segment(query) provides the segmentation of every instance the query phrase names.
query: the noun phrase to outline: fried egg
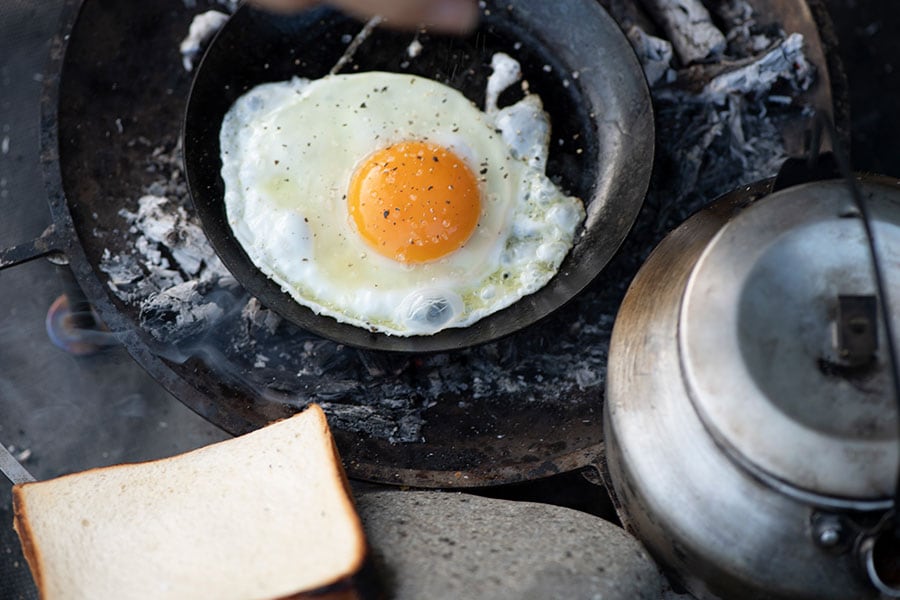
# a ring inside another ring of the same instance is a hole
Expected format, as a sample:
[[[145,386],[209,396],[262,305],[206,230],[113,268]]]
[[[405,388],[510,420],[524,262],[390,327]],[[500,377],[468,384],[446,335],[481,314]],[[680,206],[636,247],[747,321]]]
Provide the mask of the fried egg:
[[[483,112],[458,91],[431,79],[395,73],[369,72],[263,84],[241,96],[224,117],[220,137],[226,213],[232,231],[253,263],[301,304],[339,321],[394,336],[428,335],[449,327],[465,327],[541,288],[553,277],[572,244],[585,212],[581,201],[562,192],[544,173],[549,141],[549,122],[536,94],[502,110],[496,107],[496,89]],[[517,64],[506,56],[494,60],[497,77],[515,80]]]

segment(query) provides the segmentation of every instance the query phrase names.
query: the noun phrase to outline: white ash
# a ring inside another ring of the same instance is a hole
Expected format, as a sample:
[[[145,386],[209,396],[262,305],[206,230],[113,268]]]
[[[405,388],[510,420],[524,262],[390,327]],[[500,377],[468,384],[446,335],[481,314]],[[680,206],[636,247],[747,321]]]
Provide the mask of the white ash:
[[[213,251],[201,229],[178,203],[161,196],[145,195],[138,200],[138,209],[135,213],[122,209],[119,214],[130,226],[127,232],[134,237],[133,254],[112,254],[105,249],[99,268],[108,275],[107,285],[121,300],[139,305],[142,325],[155,325],[147,328],[161,341],[172,341],[214,325],[226,312],[212,300],[205,298],[205,294],[215,286],[233,287],[235,282]]]
[[[786,86],[789,97],[795,97],[809,89],[816,79],[815,69],[806,58],[804,52],[804,39],[801,33],[793,33],[785,39],[774,42],[771,49],[764,53],[718,65],[682,70],[670,84],[657,86],[653,91],[654,100],[683,103],[725,105],[731,96],[766,98],[776,85]],[[778,103],[784,103],[782,99],[786,93],[775,94]],[[702,85],[696,89],[699,80]]]
[[[806,59],[803,52],[804,39],[800,33],[793,33],[770,51],[744,65],[716,76],[704,86],[703,91],[693,100],[721,104],[730,96],[737,95],[759,94],[768,92],[778,80],[788,81],[798,93],[807,90],[815,79],[814,69]]]
[[[726,46],[725,36],[714,24],[708,11],[700,0],[644,0],[643,4],[665,32],[682,64],[687,65],[721,55]]]
[[[165,197],[146,195],[140,198],[138,211],[133,213],[123,209],[119,213],[132,227],[132,232],[140,233],[139,240],[143,238],[156,246],[148,246],[148,254],[157,252],[164,247],[174,259],[178,269],[186,275],[197,276],[200,282],[216,281],[230,275],[213,250],[200,226],[189,217],[183,206],[172,203]],[[161,264],[162,260],[157,258],[157,263]]]
[[[142,304],[141,318],[145,321],[154,323],[153,333],[161,341],[182,340],[185,336],[201,334],[220,321],[225,314],[225,310],[215,302],[207,300],[201,284],[195,280],[190,280],[168,288],[148,297]]]
[[[189,72],[193,70],[194,62],[200,54],[203,47],[221,28],[228,19],[228,15],[216,10],[209,10],[194,17],[190,26],[188,34],[182,41],[179,47],[182,58],[182,63],[185,70]]]
[[[669,41],[647,34],[637,26],[633,26],[627,31],[627,36],[640,61],[649,85],[653,86],[659,82],[669,73],[675,74],[672,68],[673,50],[672,45]]]
[[[118,292],[120,287],[131,284],[144,277],[144,272],[133,255],[112,255],[108,249],[104,249],[100,267],[109,276],[108,285],[114,292]]]
[[[580,389],[585,390],[595,387],[601,382],[601,376],[599,372],[586,367],[580,367],[575,373],[575,379],[576,383]]]

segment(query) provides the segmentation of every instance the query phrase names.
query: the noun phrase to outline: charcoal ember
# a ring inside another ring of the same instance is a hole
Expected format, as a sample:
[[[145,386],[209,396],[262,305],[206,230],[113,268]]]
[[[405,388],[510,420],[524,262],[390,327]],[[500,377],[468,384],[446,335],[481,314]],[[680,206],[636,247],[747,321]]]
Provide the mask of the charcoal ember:
[[[405,443],[421,441],[421,419],[413,411],[403,412],[398,415],[387,415],[371,406],[355,404],[342,404],[326,402],[320,404],[327,415],[330,424],[333,428],[365,434],[375,438],[385,439],[393,443]]]
[[[356,371],[359,364],[358,356],[355,350],[346,346],[316,337],[311,335],[310,339],[304,342],[302,355],[298,356],[300,367],[298,375],[314,374],[318,376],[336,374],[340,376],[350,371]]]
[[[250,297],[241,312],[241,316],[247,323],[248,327],[260,329],[266,332],[270,335],[275,335],[278,327],[282,320],[278,314],[264,307],[255,297]]]
[[[448,367],[442,369],[429,371],[426,377],[427,387],[425,392],[428,397],[435,398],[448,395],[454,396],[464,394],[470,389],[469,378],[469,372],[457,366]]]
[[[358,349],[357,356],[361,364],[370,376],[377,377],[388,375],[397,376],[410,367],[411,357],[404,354],[391,353],[387,353]]]
[[[353,379],[329,379],[307,375],[294,378],[292,386],[302,393],[303,398],[315,398],[316,402],[322,403],[327,402],[346,402],[354,397],[360,390],[360,383]]]
[[[776,23],[762,24],[758,22],[752,6],[745,0],[722,0],[711,4],[711,8],[724,26],[727,45],[725,56],[730,57],[738,57],[755,55],[766,50],[779,40],[785,37],[782,29]]]

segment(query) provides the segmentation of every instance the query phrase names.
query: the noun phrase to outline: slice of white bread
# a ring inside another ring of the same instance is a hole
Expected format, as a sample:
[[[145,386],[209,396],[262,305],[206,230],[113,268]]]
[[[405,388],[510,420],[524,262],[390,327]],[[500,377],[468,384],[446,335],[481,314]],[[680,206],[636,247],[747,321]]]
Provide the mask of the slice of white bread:
[[[12,490],[16,528],[42,600],[167,600],[171,599],[260,600],[307,597],[304,592],[317,592],[316,597],[357,597],[343,585],[361,570],[366,557],[366,539],[323,411],[314,404],[301,413],[248,434],[170,458],[94,469],[45,481],[18,485]]]

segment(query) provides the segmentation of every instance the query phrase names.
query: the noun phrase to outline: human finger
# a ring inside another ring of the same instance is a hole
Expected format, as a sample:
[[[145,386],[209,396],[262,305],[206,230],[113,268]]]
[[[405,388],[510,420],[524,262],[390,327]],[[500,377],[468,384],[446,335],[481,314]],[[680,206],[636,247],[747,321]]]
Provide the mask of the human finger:
[[[471,31],[478,22],[478,8],[475,0],[328,0],[328,3],[356,17],[366,20],[376,15],[383,17],[385,25],[396,28],[409,29],[423,26],[436,31],[462,34]],[[291,12],[308,8],[319,3],[315,0],[251,0],[252,3],[265,9],[283,12]]]

